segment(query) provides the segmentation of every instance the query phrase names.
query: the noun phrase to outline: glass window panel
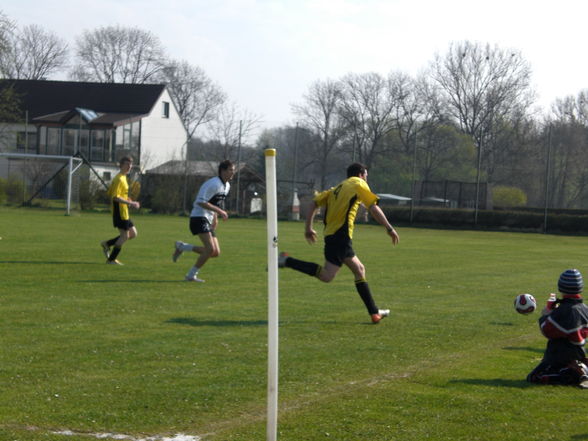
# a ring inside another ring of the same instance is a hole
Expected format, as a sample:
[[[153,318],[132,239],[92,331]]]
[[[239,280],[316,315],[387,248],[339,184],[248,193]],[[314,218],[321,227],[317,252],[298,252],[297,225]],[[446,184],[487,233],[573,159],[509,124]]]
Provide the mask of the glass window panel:
[[[78,150],[87,158],[91,157],[90,156],[89,151],[89,130],[85,129],[84,129],[80,131],[79,142],[79,146]]]
[[[61,129],[57,128],[49,127],[47,130],[47,154],[56,155],[60,155],[60,145]]]
[[[63,145],[62,154],[69,156],[73,155],[76,150],[77,144],[77,140],[78,130],[72,129],[65,129],[63,132]]]
[[[95,161],[103,161],[104,157],[104,130],[96,130],[91,132],[91,156],[90,160]]]

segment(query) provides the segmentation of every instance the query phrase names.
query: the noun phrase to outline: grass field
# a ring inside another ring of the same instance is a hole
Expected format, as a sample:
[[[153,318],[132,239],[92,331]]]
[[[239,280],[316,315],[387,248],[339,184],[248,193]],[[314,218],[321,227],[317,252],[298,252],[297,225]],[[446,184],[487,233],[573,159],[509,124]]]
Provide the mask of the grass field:
[[[196,256],[183,255],[175,265],[170,259],[174,240],[190,238],[186,218],[148,215],[134,217],[140,235],[122,250],[123,267],[106,266],[98,242],[114,235],[108,214],[85,214],[66,217],[60,211],[0,208],[0,440],[37,441],[91,440],[110,433],[110,439],[161,440],[181,433],[206,441],[265,441],[267,330],[267,289],[265,223],[260,220],[232,219],[219,226],[222,255],[202,269],[203,285],[181,281]],[[284,441],[415,441],[430,440],[465,441],[588,440],[588,422],[581,405],[588,393],[577,388],[529,386],[523,379],[541,358],[545,342],[537,329],[537,315],[516,315],[511,304],[516,293],[532,292],[542,305],[564,268],[586,269],[588,238],[531,234],[398,228],[402,242],[394,249],[380,226],[357,225],[354,246],[368,270],[367,276],[378,306],[392,308],[392,316],[372,326],[347,271],[329,285],[288,269],[280,271],[280,381],[279,440]],[[305,244],[302,223],[284,222],[280,224],[280,248],[300,258],[322,262],[322,247]]]

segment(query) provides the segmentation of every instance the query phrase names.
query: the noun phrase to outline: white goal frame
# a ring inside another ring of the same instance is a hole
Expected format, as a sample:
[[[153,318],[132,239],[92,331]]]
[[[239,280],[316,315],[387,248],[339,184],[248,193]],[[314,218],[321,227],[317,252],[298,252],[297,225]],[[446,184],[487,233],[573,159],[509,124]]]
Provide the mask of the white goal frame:
[[[73,175],[80,167],[83,163],[83,158],[72,156],[53,155],[37,154],[15,153],[4,153],[0,152],[0,157],[27,159],[47,159],[61,161],[67,163],[68,177],[67,184],[66,207],[66,215],[70,215],[71,209],[72,179]]]

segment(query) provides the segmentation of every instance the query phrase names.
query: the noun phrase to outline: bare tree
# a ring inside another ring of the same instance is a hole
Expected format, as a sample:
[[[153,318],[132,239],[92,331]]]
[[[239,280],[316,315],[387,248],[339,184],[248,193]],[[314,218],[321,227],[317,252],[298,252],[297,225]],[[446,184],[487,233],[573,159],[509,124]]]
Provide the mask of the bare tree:
[[[401,91],[402,80],[397,77],[402,74],[391,74],[387,79],[376,73],[369,73],[365,74],[349,74],[342,79],[342,97],[339,112],[353,136],[355,157],[370,167],[379,154],[383,153],[387,148],[383,141],[388,133],[395,128],[394,110]]]
[[[0,56],[9,46],[10,35],[13,31],[14,27],[14,23],[0,10]]]
[[[330,158],[344,134],[344,123],[338,112],[342,96],[340,83],[331,80],[313,82],[304,98],[304,103],[292,106],[294,113],[300,117],[300,125],[317,135],[318,143],[314,156],[306,158],[306,163],[317,163],[320,179],[320,188],[325,188],[329,169]],[[302,169],[307,166],[303,162]]]
[[[51,32],[43,30],[40,26],[33,24],[12,33],[8,41],[6,49],[0,53],[0,75],[9,78],[35,80],[45,79],[52,74],[61,70],[67,65],[68,47],[64,41]]]
[[[193,136],[197,128],[212,121],[216,118],[218,109],[226,102],[226,95],[219,86],[215,85],[212,81],[200,67],[191,65],[185,61],[169,61],[158,75],[158,80],[165,83],[183,122],[189,134],[188,139]]]
[[[215,160],[231,159],[235,161],[246,160],[250,158],[239,158],[239,154],[243,152],[239,150],[252,133],[256,128],[260,121],[259,117],[251,114],[248,111],[239,109],[235,104],[228,104],[226,103],[221,106],[215,119],[210,124],[209,130],[213,139],[219,143],[215,153]]]
[[[445,110],[462,131],[472,137],[479,149],[496,121],[508,119],[512,114],[529,105],[534,97],[530,86],[531,68],[519,52],[466,41],[459,43],[452,43],[447,53],[443,56],[437,55],[432,65],[431,74],[434,81],[439,85],[445,101]],[[492,148],[489,144],[484,148]]]
[[[76,58],[74,67],[70,75],[74,80],[83,81],[95,81],[107,83],[130,83],[139,84],[151,82],[164,67],[165,56],[159,38],[150,32],[135,28],[127,28],[119,26],[109,26],[90,31],[86,31],[76,40]]]

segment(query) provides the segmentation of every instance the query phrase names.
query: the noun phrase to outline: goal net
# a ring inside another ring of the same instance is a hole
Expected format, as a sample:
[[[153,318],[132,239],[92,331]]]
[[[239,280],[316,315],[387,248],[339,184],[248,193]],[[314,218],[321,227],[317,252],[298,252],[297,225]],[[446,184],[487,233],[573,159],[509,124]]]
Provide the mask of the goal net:
[[[80,210],[81,197],[86,186],[92,185],[89,174],[84,168],[84,161],[80,157],[72,156],[44,155],[12,153],[0,153],[0,203],[6,203],[12,205],[28,205],[58,208],[64,208],[67,215],[73,210]]]

